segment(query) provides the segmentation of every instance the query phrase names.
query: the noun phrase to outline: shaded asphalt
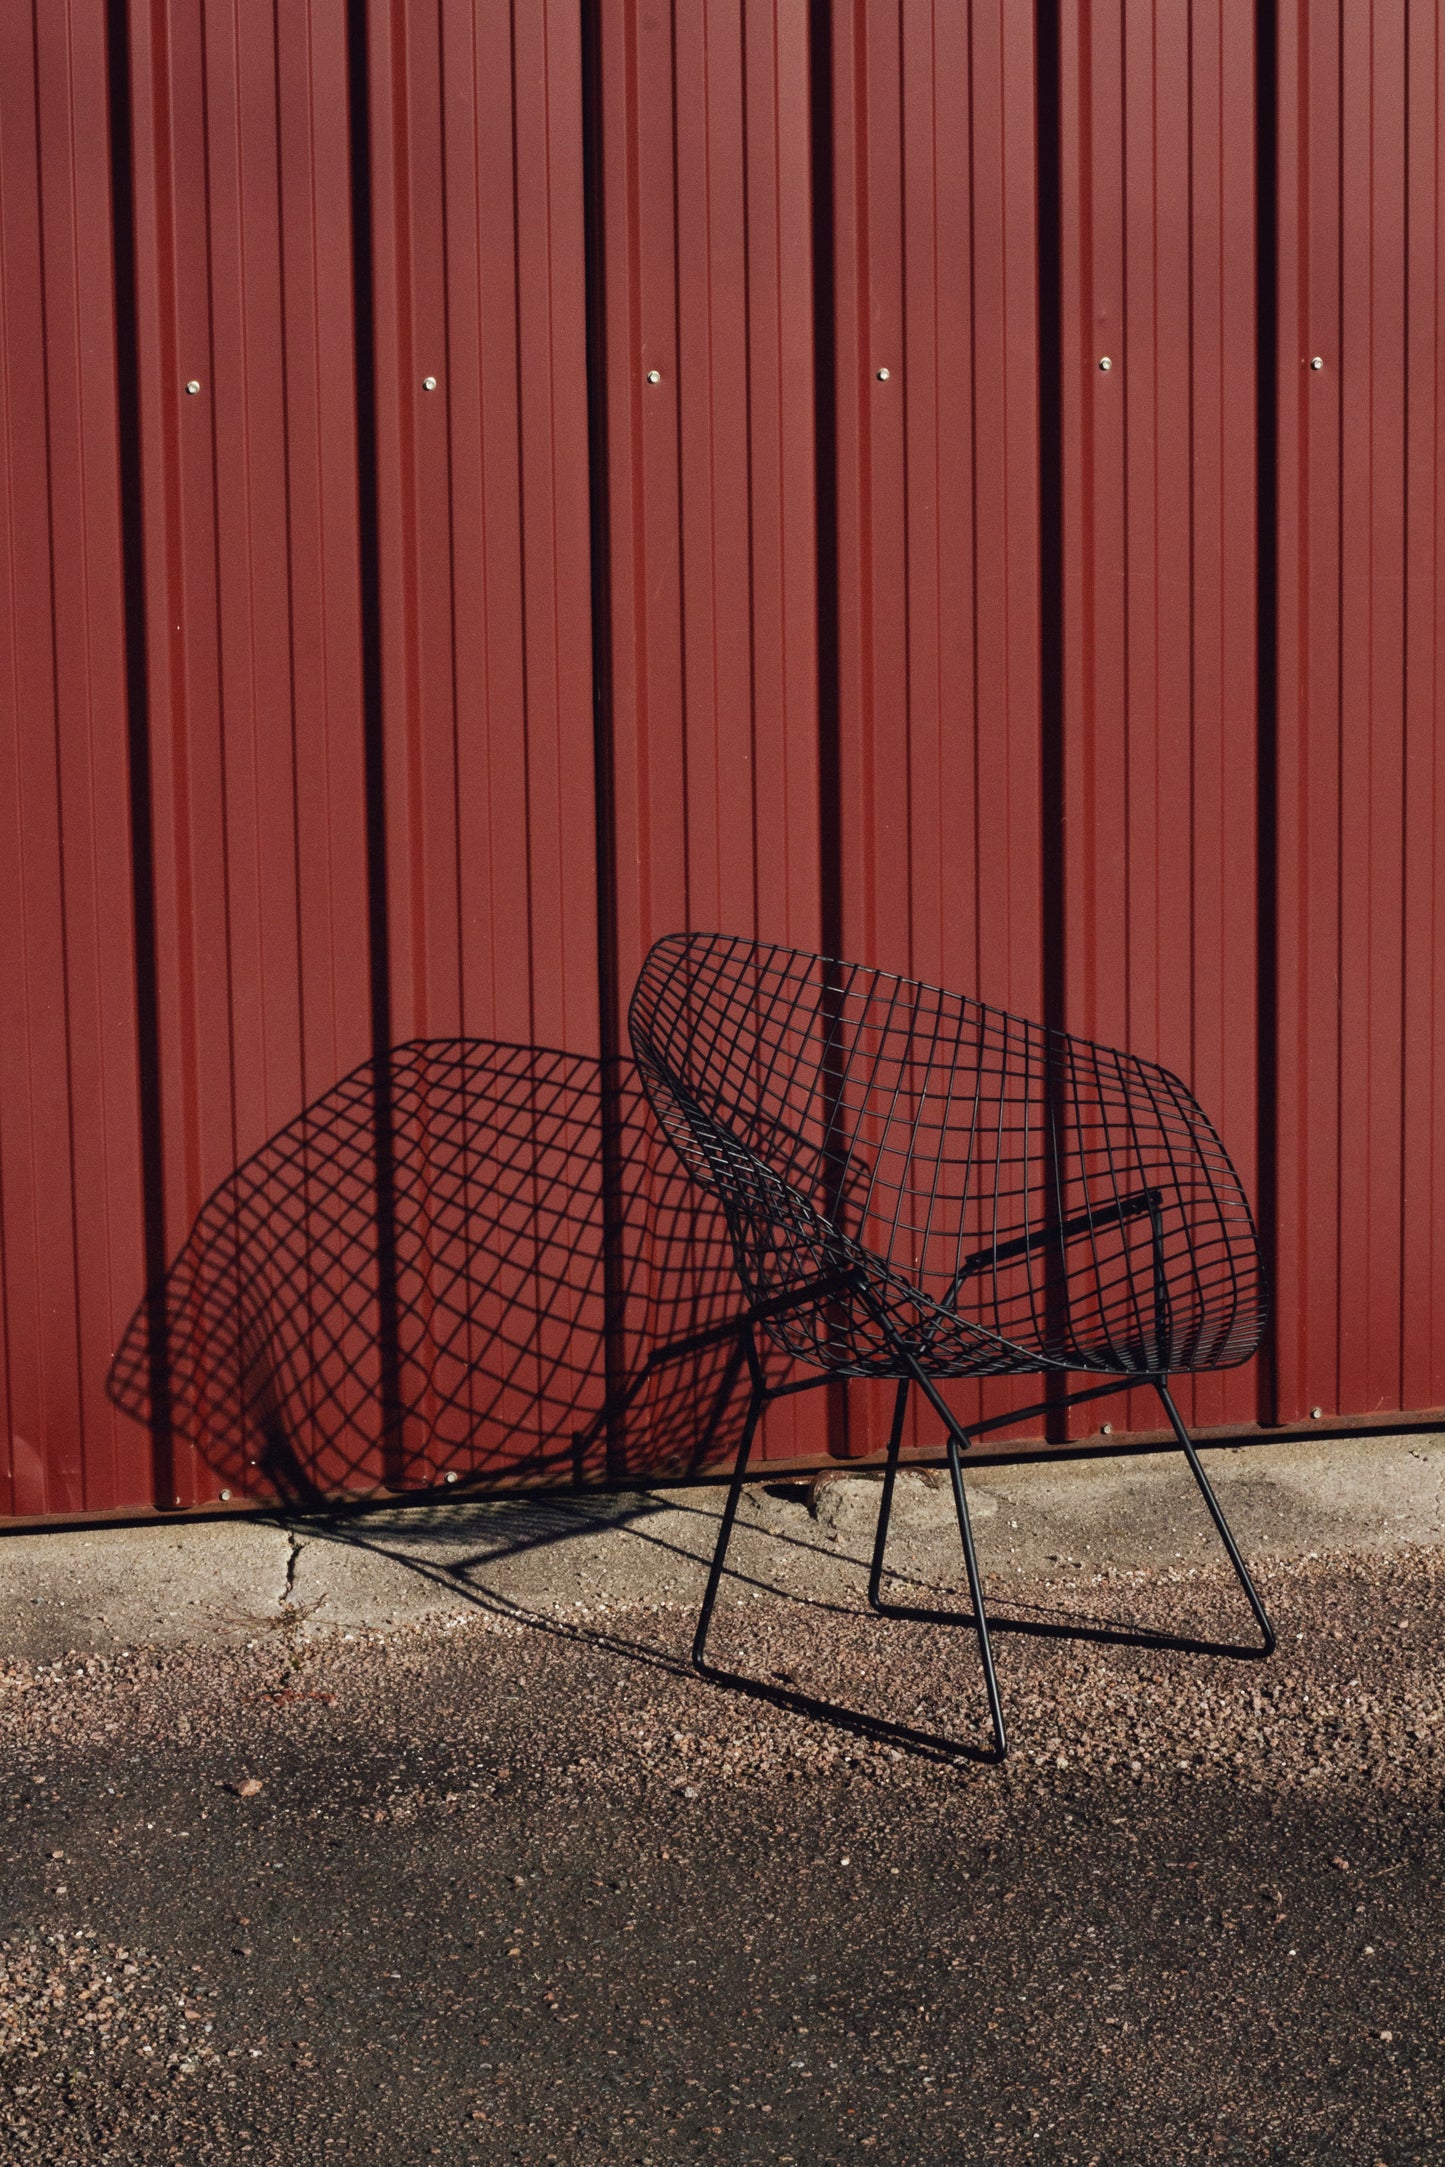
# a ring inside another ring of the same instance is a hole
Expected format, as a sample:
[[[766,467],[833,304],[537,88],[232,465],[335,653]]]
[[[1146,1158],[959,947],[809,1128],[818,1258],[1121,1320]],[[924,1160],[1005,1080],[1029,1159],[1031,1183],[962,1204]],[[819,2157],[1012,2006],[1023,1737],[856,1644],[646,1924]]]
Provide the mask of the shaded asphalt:
[[[127,1653],[0,1670],[0,2154],[8,2162],[735,2162],[1362,2162],[1445,2162],[1440,1686],[1445,1569],[1437,1552],[1271,1563],[1262,1580],[1281,1638],[1271,1662],[1141,1642],[1151,1623],[1216,1643],[1246,1630],[1237,1590],[1215,1572],[1085,1574],[1008,1591],[998,1662],[1016,1750],[1003,1769],[987,1764],[976,1652],[966,1627],[890,1621],[833,1602],[750,1597],[719,1609],[716,1657],[755,1691],[699,1680],[685,1666],[692,1607],[653,1602],[546,1617],[503,1603],[458,1623],[313,1639],[281,1627],[240,1645]]]

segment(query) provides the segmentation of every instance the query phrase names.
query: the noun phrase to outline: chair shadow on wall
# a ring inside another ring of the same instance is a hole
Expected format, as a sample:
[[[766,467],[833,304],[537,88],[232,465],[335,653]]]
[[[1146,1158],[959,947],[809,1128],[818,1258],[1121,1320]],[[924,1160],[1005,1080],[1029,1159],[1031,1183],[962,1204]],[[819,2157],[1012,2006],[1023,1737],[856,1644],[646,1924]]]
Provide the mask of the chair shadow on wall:
[[[629,1065],[527,1046],[461,1038],[410,1042],[352,1072],[246,1160],[206,1201],[178,1258],[132,1319],[109,1372],[111,1399],[162,1437],[173,1462],[189,1451],[229,1490],[313,1511],[345,1495],[621,1484],[688,1477],[735,1451],[743,1409],[735,1328],[740,1301],[722,1212],[670,1161]]]

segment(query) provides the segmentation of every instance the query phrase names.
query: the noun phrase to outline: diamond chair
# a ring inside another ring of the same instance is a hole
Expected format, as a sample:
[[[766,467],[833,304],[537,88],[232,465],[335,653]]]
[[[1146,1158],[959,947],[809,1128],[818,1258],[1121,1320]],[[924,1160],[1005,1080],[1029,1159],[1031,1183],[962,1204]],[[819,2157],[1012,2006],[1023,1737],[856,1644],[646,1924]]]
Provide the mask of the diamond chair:
[[[834,1377],[888,1379],[897,1384],[868,1593],[877,1610],[907,1399],[917,1389],[941,1421],[997,1753],[1008,1748],[960,1462],[973,1437],[1033,1414],[1146,1384],[1156,1391],[1271,1652],[1275,1634],[1169,1390],[1172,1375],[1239,1365],[1258,1349],[1268,1313],[1257,1235],[1243,1187],[1214,1128],[1185,1086],[1162,1067],[923,984],[796,951],[708,933],[663,937],[647,955],[628,1010],[632,1048],[653,1113],[689,1173],[721,1198],[744,1296],[735,1375],[746,1365],[752,1392],[694,1641],[699,1670],[758,1421],[769,1400]],[[939,1390],[947,1379],[1074,1373],[1107,1380],[963,1428]],[[760,1335],[814,1373],[770,1386],[759,1350]]]

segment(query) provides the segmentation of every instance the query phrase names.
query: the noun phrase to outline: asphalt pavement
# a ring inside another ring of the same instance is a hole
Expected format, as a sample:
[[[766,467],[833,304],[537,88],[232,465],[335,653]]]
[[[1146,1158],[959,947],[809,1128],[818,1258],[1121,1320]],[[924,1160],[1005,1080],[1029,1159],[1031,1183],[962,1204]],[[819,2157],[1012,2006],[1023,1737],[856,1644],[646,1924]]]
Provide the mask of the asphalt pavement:
[[[652,1590],[542,1605],[490,1594],[398,1628],[319,1632],[298,1605],[230,1637],[0,1663],[0,2155],[9,2163],[614,2162],[1164,2163],[1218,2158],[1305,2163],[1445,2162],[1445,2009],[1442,2005],[1442,1552],[1408,1545],[1264,1559],[1260,1579],[1281,1634],[1275,1657],[1256,1660],[1238,1588],[1209,1562],[1095,1569],[1068,1557],[993,1582],[1012,1758],[991,1764],[975,1643],[966,1625],[874,1618],[853,1578],[791,1594],[756,1575],[731,1583],[714,1631],[725,1684],[689,1672],[692,1599]],[[958,1605],[960,1576],[940,1563],[892,1591],[918,1607]]]

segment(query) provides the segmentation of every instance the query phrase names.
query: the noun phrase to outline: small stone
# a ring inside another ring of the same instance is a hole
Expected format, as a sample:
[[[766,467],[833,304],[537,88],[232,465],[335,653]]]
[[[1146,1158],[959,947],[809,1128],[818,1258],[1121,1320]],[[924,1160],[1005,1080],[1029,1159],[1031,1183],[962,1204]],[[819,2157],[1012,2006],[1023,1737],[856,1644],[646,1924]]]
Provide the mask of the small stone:
[[[249,1798],[258,1795],[263,1789],[262,1780],[254,1777],[246,1777],[230,1786],[238,1798]]]

